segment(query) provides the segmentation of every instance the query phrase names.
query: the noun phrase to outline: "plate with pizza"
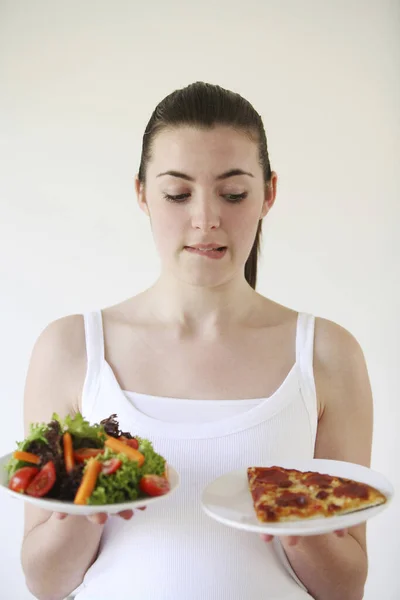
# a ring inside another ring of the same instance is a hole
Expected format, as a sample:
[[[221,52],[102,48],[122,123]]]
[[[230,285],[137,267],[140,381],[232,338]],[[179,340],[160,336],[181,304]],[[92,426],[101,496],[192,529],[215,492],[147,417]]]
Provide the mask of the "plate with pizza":
[[[369,468],[353,463],[323,459],[296,460],[261,465],[252,465],[229,472],[212,481],[203,491],[201,502],[203,510],[211,517],[224,524],[239,529],[278,536],[283,535],[303,536],[321,534],[351,527],[362,523],[375,516],[387,508],[391,501],[394,493],[393,487],[384,475]]]

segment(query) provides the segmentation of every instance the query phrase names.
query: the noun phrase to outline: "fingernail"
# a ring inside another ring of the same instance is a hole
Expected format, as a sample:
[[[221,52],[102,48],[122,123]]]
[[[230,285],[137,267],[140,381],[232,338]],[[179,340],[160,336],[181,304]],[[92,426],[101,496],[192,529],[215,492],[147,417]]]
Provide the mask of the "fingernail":
[[[339,536],[341,537],[345,537],[347,533],[347,532],[346,528],[345,530],[340,530],[339,532]]]
[[[121,515],[123,519],[128,520],[133,516],[133,511],[129,510],[128,511],[124,511]]]
[[[95,524],[103,524],[105,523],[107,519],[107,515],[105,514],[96,514],[94,515],[93,515],[92,519]]]

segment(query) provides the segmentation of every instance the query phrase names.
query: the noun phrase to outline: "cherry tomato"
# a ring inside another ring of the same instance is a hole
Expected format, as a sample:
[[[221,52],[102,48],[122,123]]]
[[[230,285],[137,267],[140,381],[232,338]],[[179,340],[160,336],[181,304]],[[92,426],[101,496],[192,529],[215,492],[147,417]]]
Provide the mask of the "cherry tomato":
[[[121,460],[117,458],[112,458],[102,462],[102,470],[101,472],[106,475],[109,475],[114,473],[119,469],[122,464]]]
[[[127,438],[123,436],[120,436],[118,439],[134,449],[138,449],[139,448],[139,444],[138,440],[134,438],[130,439]]]
[[[97,455],[102,454],[104,453],[104,449],[94,448],[82,448],[75,451],[74,452],[74,458],[77,463],[82,463],[89,458],[99,456]]]
[[[53,486],[56,480],[56,473],[54,463],[49,460],[39,472],[33,479],[28,486],[26,490],[26,493],[31,496],[37,497],[41,497],[47,494]]]
[[[26,466],[28,467],[23,467],[16,471],[9,481],[8,487],[12,490],[16,492],[24,493],[26,489],[35,476],[39,473],[39,468],[35,467],[30,467]]]
[[[139,485],[141,490],[145,493],[150,496],[158,496],[163,495],[169,492],[170,488],[170,484],[166,478],[161,476],[148,474],[143,476],[141,480]]]

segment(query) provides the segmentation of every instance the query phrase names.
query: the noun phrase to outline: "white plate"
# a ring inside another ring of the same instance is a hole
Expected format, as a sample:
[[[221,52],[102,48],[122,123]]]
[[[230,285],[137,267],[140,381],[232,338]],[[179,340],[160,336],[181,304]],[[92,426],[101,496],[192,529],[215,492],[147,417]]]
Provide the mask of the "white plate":
[[[13,497],[24,501],[46,510],[54,512],[60,512],[75,515],[88,515],[101,512],[105,512],[109,514],[115,514],[123,510],[133,509],[162,501],[170,496],[179,487],[180,479],[178,472],[172,466],[168,464],[168,476],[170,484],[170,490],[167,494],[156,497],[143,497],[134,501],[104,505],[76,505],[71,502],[54,500],[50,498],[37,498],[33,497],[13,491],[8,488],[8,474],[4,467],[12,457],[11,453],[0,458],[0,489],[7,493]]]
[[[279,536],[283,535],[304,536],[321,534],[354,526],[363,522],[378,514],[388,507],[394,493],[391,483],[381,474],[365,467],[352,463],[331,460],[317,459],[303,461],[296,460],[248,466],[278,466],[306,471],[315,471],[329,475],[347,478],[371,485],[381,491],[389,499],[385,504],[344,515],[291,522],[273,523],[261,523],[257,518],[254,510],[252,498],[248,488],[247,468],[242,468],[223,475],[211,482],[203,491],[201,501],[203,510],[212,518],[228,526],[243,530]]]

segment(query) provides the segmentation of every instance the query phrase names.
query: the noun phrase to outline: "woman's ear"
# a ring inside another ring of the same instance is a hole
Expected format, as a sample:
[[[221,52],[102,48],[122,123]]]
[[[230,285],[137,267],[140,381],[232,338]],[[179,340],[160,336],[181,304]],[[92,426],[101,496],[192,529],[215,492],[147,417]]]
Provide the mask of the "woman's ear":
[[[278,178],[276,172],[271,172],[271,178],[268,184],[266,185],[265,190],[264,202],[263,203],[261,215],[261,219],[265,217],[274,204],[276,198],[277,188],[277,184]]]
[[[145,193],[145,188],[144,184],[140,181],[138,175],[136,175],[135,180],[135,189],[138,203],[141,210],[148,216],[149,216],[149,212],[148,207],[146,200]]]

